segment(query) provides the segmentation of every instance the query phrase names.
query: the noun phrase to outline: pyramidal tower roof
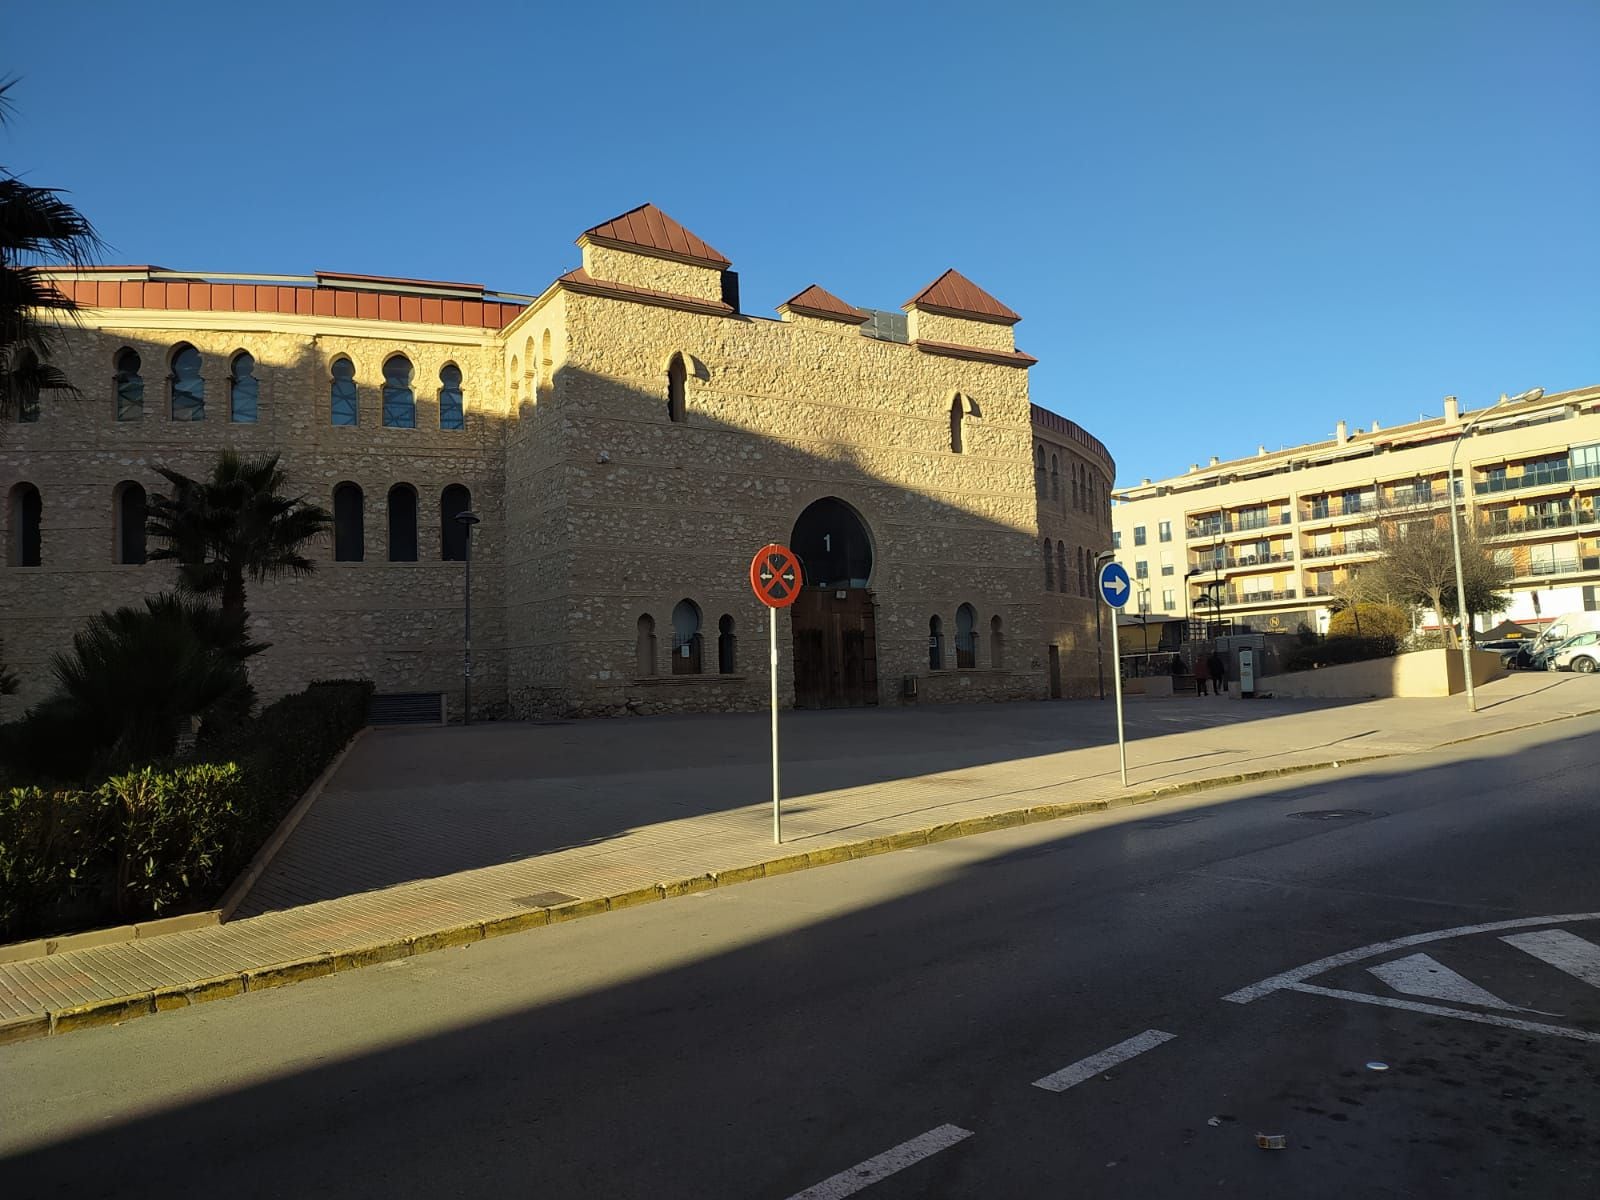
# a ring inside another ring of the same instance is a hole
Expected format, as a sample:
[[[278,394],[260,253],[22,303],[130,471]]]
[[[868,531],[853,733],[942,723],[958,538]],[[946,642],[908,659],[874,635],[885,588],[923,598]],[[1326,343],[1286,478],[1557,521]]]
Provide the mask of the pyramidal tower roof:
[[[729,267],[732,263],[717,250],[651,203],[646,203],[586,231],[579,237],[580,244],[586,239],[602,244],[638,250],[721,269]]]
[[[945,272],[916,295],[906,302],[905,308],[917,307],[953,315],[979,319],[996,323],[1013,324],[1021,320],[1021,316],[953,269]]]
[[[869,319],[870,314],[851,305],[817,285],[813,284],[778,306],[780,311],[787,309],[808,316],[839,320],[859,325]]]

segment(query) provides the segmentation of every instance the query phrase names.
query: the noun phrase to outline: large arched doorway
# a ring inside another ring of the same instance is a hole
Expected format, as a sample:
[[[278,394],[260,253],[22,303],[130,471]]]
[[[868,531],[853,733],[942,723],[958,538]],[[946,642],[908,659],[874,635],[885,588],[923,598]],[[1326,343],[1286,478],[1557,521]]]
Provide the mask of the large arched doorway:
[[[870,586],[874,559],[872,539],[865,522],[854,508],[836,497],[825,497],[809,505],[797,520],[789,544],[801,560],[805,586],[791,611],[795,662],[796,707],[805,708],[850,707],[878,704],[874,603]]]

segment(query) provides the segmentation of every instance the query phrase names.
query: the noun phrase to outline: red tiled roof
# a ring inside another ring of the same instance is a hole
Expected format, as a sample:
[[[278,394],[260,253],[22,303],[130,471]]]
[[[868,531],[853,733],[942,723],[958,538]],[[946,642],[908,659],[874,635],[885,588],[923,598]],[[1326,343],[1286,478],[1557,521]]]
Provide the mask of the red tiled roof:
[[[730,260],[654,205],[647,203],[586,231],[582,236],[603,242],[649,250],[718,268],[728,268],[731,264]]]
[[[559,277],[557,283],[572,290],[585,294],[637,301],[643,303],[712,315],[735,315],[735,308],[723,302],[642,288],[606,280],[597,280],[579,267]]]
[[[918,339],[910,344],[920,351],[937,355],[1027,368],[1036,364],[1038,359],[1022,351],[1003,351],[987,348]]]
[[[524,309],[522,304],[340,288],[241,283],[76,280],[56,279],[53,286],[82,307],[273,313],[381,320],[499,330],[508,324]]]
[[[808,316],[845,321],[859,325],[870,319],[870,314],[854,307],[814,283],[779,306],[779,310],[788,309]]]
[[[949,269],[907,302],[904,307],[919,307],[967,317],[972,317],[997,323],[1013,324],[1022,319],[1018,314],[953,269]]]
[[[318,279],[338,280],[344,282],[369,283],[401,286],[409,285],[423,289],[449,289],[483,293],[486,289],[484,284],[417,279],[402,277],[391,277],[319,270],[315,272]]]

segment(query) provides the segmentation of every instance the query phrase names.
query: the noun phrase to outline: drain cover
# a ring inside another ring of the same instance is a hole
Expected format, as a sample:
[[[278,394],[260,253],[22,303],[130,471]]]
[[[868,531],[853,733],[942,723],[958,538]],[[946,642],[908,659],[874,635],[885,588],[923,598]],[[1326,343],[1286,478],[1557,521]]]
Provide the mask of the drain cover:
[[[577,897],[558,891],[545,891],[518,898],[513,898],[513,903],[529,908],[544,907],[549,907],[569,902],[577,899]]]
[[[1299,819],[1323,821],[1372,817],[1378,815],[1367,810],[1349,809],[1330,809],[1326,810],[1309,810],[1285,814],[1290,817]]]

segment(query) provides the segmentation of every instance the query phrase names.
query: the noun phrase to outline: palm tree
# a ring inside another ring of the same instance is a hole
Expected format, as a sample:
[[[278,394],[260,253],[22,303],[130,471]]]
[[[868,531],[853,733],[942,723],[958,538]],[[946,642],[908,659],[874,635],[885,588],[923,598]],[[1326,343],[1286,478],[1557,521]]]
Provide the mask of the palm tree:
[[[37,273],[38,266],[89,262],[97,257],[102,244],[91,224],[57,190],[25,184],[4,168],[0,168],[0,421],[10,419],[19,407],[30,408],[45,389],[78,393],[66,376],[49,363],[50,352],[58,340],[60,319],[76,314],[76,304]],[[6,94],[16,81],[0,81],[0,126],[4,125],[13,107]]]
[[[150,551],[149,559],[177,561],[180,587],[192,596],[218,595],[224,614],[243,614],[246,606],[245,577],[257,582],[284,575],[309,575],[316,564],[301,553],[306,543],[326,533],[332,522],[328,512],[304,498],[279,494],[288,479],[276,454],[246,460],[231,448],[222,452],[208,479],[195,480],[169,468],[157,468],[173,487],[171,495],[151,495],[147,512],[147,533],[166,544]]]

